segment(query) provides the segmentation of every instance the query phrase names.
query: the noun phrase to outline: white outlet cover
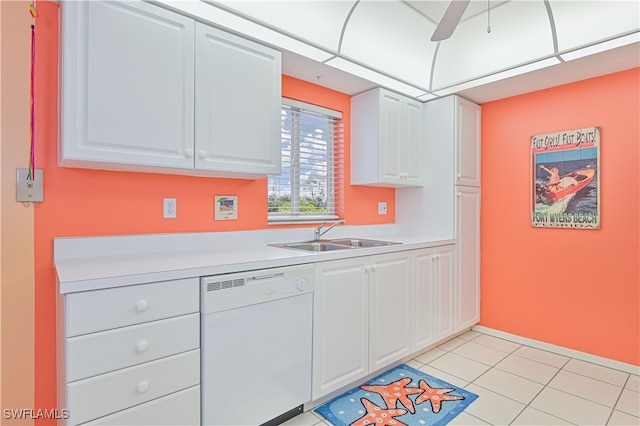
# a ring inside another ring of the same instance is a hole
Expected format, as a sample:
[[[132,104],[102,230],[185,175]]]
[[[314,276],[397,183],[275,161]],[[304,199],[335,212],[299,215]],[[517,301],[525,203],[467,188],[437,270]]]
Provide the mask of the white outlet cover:
[[[176,218],[177,214],[177,203],[176,198],[164,198],[163,201],[163,218]]]

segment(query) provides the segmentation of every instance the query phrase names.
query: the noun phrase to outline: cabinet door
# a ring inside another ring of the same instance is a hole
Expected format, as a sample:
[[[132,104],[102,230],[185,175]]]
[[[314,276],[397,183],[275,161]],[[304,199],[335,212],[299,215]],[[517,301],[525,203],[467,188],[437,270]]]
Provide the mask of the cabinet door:
[[[369,310],[369,289],[368,258],[356,258],[338,261],[316,263],[314,298],[313,348],[313,382],[312,399],[315,400],[356,380],[365,376],[368,372],[369,341],[368,336]]]
[[[461,330],[478,323],[480,316],[480,189],[471,187],[458,187],[456,211],[457,221],[457,275],[458,285],[457,298],[458,302],[457,317],[457,330]]]
[[[281,56],[279,52],[199,23],[196,27],[196,114],[195,125],[196,169],[256,175],[279,174],[281,169],[280,135],[281,97]]]
[[[120,411],[111,415],[90,421],[88,424],[96,426],[101,425],[107,426],[152,425],[197,425],[201,424],[200,411],[200,386],[198,385],[151,401],[125,410]]]
[[[403,151],[403,111],[404,97],[400,95],[385,90],[381,90],[380,95],[380,145],[380,158],[379,156],[381,178],[383,182],[392,183],[397,183],[401,180],[402,166],[401,160],[404,156]]]
[[[434,249],[423,249],[415,252],[413,260],[414,282],[413,307],[414,311],[413,328],[413,339],[414,345],[413,350],[416,351],[426,347],[435,342],[435,324],[437,312],[436,313],[437,304],[435,300],[436,291],[435,286],[435,271],[436,267],[435,263],[436,259]]]
[[[481,111],[481,107],[464,99],[456,97],[456,102],[456,171],[456,185],[480,187],[480,171]]]
[[[441,340],[454,334],[456,330],[455,325],[456,301],[456,290],[454,246],[438,247],[434,254],[435,258],[435,274],[434,278],[436,298],[434,299],[436,304],[434,311],[436,312],[435,331],[436,340]]]
[[[193,46],[194,20],[142,2],[70,2],[62,3],[62,63],[60,164],[64,166],[102,167],[115,168],[109,164],[179,168],[192,169],[193,128],[194,112],[193,94],[194,50]]]
[[[411,353],[412,317],[412,304],[411,300],[412,292],[411,256],[408,251],[392,254],[372,256],[370,266],[370,347],[369,370],[373,372]]]
[[[423,171],[424,167],[422,130],[423,126],[422,113],[422,103],[420,102],[405,98],[403,108],[403,145],[402,173],[401,177],[406,184],[419,185],[423,185]]]

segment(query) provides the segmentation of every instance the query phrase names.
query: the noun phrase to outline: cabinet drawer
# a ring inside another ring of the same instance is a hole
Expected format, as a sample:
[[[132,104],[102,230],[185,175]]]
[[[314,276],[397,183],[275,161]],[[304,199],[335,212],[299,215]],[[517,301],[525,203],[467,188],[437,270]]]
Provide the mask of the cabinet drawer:
[[[67,384],[67,407],[70,412],[70,424],[78,424],[102,417],[107,415],[199,384],[200,376],[200,366],[199,349],[189,352],[158,360]]]
[[[177,316],[186,314],[199,312],[199,278],[184,279],[85,292],[73,293],[65,297],[65,317],[66,336],[69,337]]]
[[[141,425],[200,425],[200,386],[194,386],[194,387],[157,399],[84,424],[87,425],[107,425],[118,426]]]
[[[70,382],[165,357],[199,348],[200,332],[200,318],[198,313],[178,317],[91,334],[73,337],[66,340],[66,360],[67,382]]]

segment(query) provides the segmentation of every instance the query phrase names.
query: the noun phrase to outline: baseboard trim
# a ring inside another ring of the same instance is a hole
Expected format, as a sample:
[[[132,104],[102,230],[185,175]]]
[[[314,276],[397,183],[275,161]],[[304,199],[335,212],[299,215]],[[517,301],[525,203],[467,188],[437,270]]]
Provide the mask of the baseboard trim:
[[[640,375],[640,366],[638,366],[610,359],[552,344],[524,337],[479,325],[473,325],[472,330],[499,338],[505,339],[513,342],[565,356],[577,359],[606,367],[618,370],[631,374]]]

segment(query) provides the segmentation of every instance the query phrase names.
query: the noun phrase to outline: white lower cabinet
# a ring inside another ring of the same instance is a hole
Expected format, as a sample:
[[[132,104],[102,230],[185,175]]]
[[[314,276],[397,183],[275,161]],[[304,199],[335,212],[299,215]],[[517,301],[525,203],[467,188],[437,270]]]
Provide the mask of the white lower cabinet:
[[[182,425],[187,426],[200,424],[200,386],[198,385],[151,401],[119,412],[115,414],[97,419],[84,424],[111,426],[152,425]]]
[[[414,323],[414,351],[422,349],[453,334],[455,330],[455,252],[454,244],[432,248],[416,250],[413,255],[413,261],[415,289],[413,300]]]
[[[481,197],[480,188],[474,187],[457,186],[456,203],[456,222],[457,254],[458,258],[457,267],[457,277],[458,285],[456,299],[458,304],[457,308],[456,331],[465,329],[479,322],[480,316],[480,207]]]
[[[370,320],[369,325],[370,347],[369,371],[373,372],[402,358],[411,352],[411,332],[412,310],[411,301],[412,291],[411,268],[411,252],[400,252],[392,254],[372,256],[370,260]]]
[[[411,347],[411,251],[317,263],[315,275],[313,343],[313,380],[312,399],[316,400],[408,355]]]
[[[69,417],[64,424],[73,425],[86,423],[97,424],[200,424],[200,351],[199,278],[185,279],[66,294],[59,297],[58,314],[62,321],[59,325],[59,407],[68,409]]]
[[[369,258],[354,258],[345,260],[316,263],[314,286],[313,351],[312,399],[315,400],[367,375],[368,371],[368,359],[369,337],[368,333],[369,315],[369,278],[367,270]]]
[[[81,423],[150,401],[177,391],[191,387],[198,384],[200,379],[200,364],[199,349],[132,367],[74,382],[67,384],[68,410],[73,421]]]

